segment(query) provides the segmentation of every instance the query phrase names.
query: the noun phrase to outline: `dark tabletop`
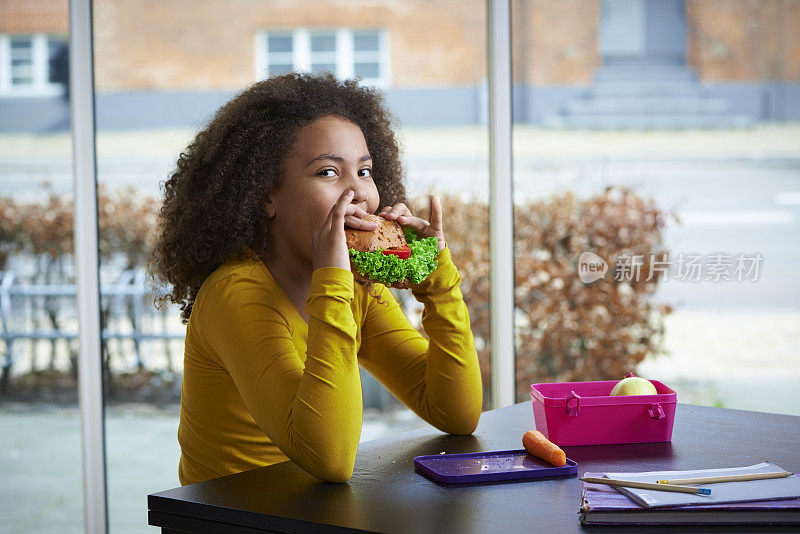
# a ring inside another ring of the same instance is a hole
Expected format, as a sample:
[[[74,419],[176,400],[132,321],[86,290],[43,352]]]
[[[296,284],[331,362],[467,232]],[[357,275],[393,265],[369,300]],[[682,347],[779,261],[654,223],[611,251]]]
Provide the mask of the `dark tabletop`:
[[[346,484],[324,483],[288,462],[148,495],[149,525],[164,527],[164,532],[179,531],[206,532],[332,532],[463,533],[543,532],[549,534],[592,531],[613,532],[634,532],[630,527],[581,527],[578,516],[582,484],[577,477],[541,479],[447,486],[432,481],[414,470],[413,459],[417,455],[521,449],[521,436],[534,427],[531,402],[482,413],[477,431],[471,436],[445,435],[430,426],[359,444],[353,478]],[[800,471],[800,417],[678,404],[671,443],[660,443],[564,447],[567,457],[578,462],[578,477],[585,472],[675,470],[744,466],[768,460],[789,471]],[[768,527],[636,527],[635,532],[762,532]],[[770,527],[769,532],[797,532],[797,528]]]

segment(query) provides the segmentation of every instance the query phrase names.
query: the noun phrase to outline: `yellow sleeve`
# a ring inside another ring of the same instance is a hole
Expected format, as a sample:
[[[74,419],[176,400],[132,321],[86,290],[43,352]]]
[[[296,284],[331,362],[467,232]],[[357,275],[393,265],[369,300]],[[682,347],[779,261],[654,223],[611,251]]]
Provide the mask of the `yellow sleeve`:
[[[482,406],[482,387],[480,370],[468,312],[460,288],[460,276],[451,259],[449,248],[445,247],[438,255],[438,268],[422,283],[412,287],[413,294],[424,306],[422,325],[429,339],[425,339],[410,323],[390,291],[384,287],[380,299],[389,303],[388,307],[372,299],[362,330],[361,364],[368,371],[402,402],[427,422],[444,432],[456,434],[471,434],[477,426]]]
[[[283,315],[276,307],[276,299],[270,287],[236,275],[213,288],[203,303],[206,318],[200,326],[212,352],[231,376],[246,406],[261,429],[285,455],[309,473],[323,480],[334,482],[345,482],[352,476],[362,423],[362,394],[356,350],[356,326],[351,306],[354,295],[352,272],[340,268],[324,267],[313,272],[306,310],[309,315],[307,359],[303,364]]]

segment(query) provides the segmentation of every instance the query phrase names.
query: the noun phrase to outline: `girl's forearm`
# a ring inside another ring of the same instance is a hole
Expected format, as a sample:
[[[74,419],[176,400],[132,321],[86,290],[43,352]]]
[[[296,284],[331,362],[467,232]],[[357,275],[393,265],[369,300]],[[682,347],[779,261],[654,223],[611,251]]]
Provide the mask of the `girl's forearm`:
[[[448,433],[471,434],[477,425],[482,406],[482,380],[468,311],[460,289],[461,277],[450,256],[450,251],[448,247],[439,255],[437,268],[427,280],[413,289],[414,296],[424,305],[422,325],[429,338],[425,370],[423,403],[433,425]]]
[[[461,299],[445,303],[441,301],[428,307],[430,311],[423,316],[423,327],[429,338],[426,358],[424,398],[432,424],[443,431],[456,434],[471,434],[477,426],[482,406],[482,383],[478,359],[466,306]]]
[[[350,304],[353,298],[352,275],[348,272],[349,284],[345,282],[342,273],[329,271],[315,274],[306,310],[309,315],[307,348],[305,367],[292,409],[292,424],[285,439],[295,455],[286,454],[313,475],[327,481],[344,482],[352,475],[361,429],[363,407],[360,376],[356,348],[356,326]]]

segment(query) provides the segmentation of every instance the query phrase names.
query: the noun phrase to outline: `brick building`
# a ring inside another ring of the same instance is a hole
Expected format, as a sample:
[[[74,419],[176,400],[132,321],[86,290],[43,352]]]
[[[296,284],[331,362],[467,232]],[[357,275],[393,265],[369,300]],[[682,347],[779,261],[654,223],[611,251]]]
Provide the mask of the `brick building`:
[[[95,0],[94,5],[94,43],[98,125],[102,128],[196,126],[233,93],[268,75],[296,69],[334,71],[341,76],[360,75],[367,82],[383,87],[396,114],[408,125],[481,123],[486,121],[486,5],[480,0],[271,0],[233,0],[229,2],[206,0]],[[512,0],[512,31],[515,121],[564,127],[680,127],[743,126],[759,120],[800,120],[800,0]],[[68,0],[5,0],[0,6],[0,130],[48,131],[68,125],[64,95]]]

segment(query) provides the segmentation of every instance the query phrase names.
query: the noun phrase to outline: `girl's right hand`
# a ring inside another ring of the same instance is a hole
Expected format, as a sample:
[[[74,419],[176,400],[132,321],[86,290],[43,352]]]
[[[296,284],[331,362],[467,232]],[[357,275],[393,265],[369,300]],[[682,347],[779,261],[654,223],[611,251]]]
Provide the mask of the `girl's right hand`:
[[[314,233],[311,243],[312,265],[314,270],[323,267],[339,267],[350,271],[350,262],[344,229],[345,223],[349,226],[359,229],[371,231],[377,227],[376,223],[364,221],[363,217],[367,215],[365,211],[350,203],[354,194],[351,189],[343,193],[331,209],[323,225]]]

